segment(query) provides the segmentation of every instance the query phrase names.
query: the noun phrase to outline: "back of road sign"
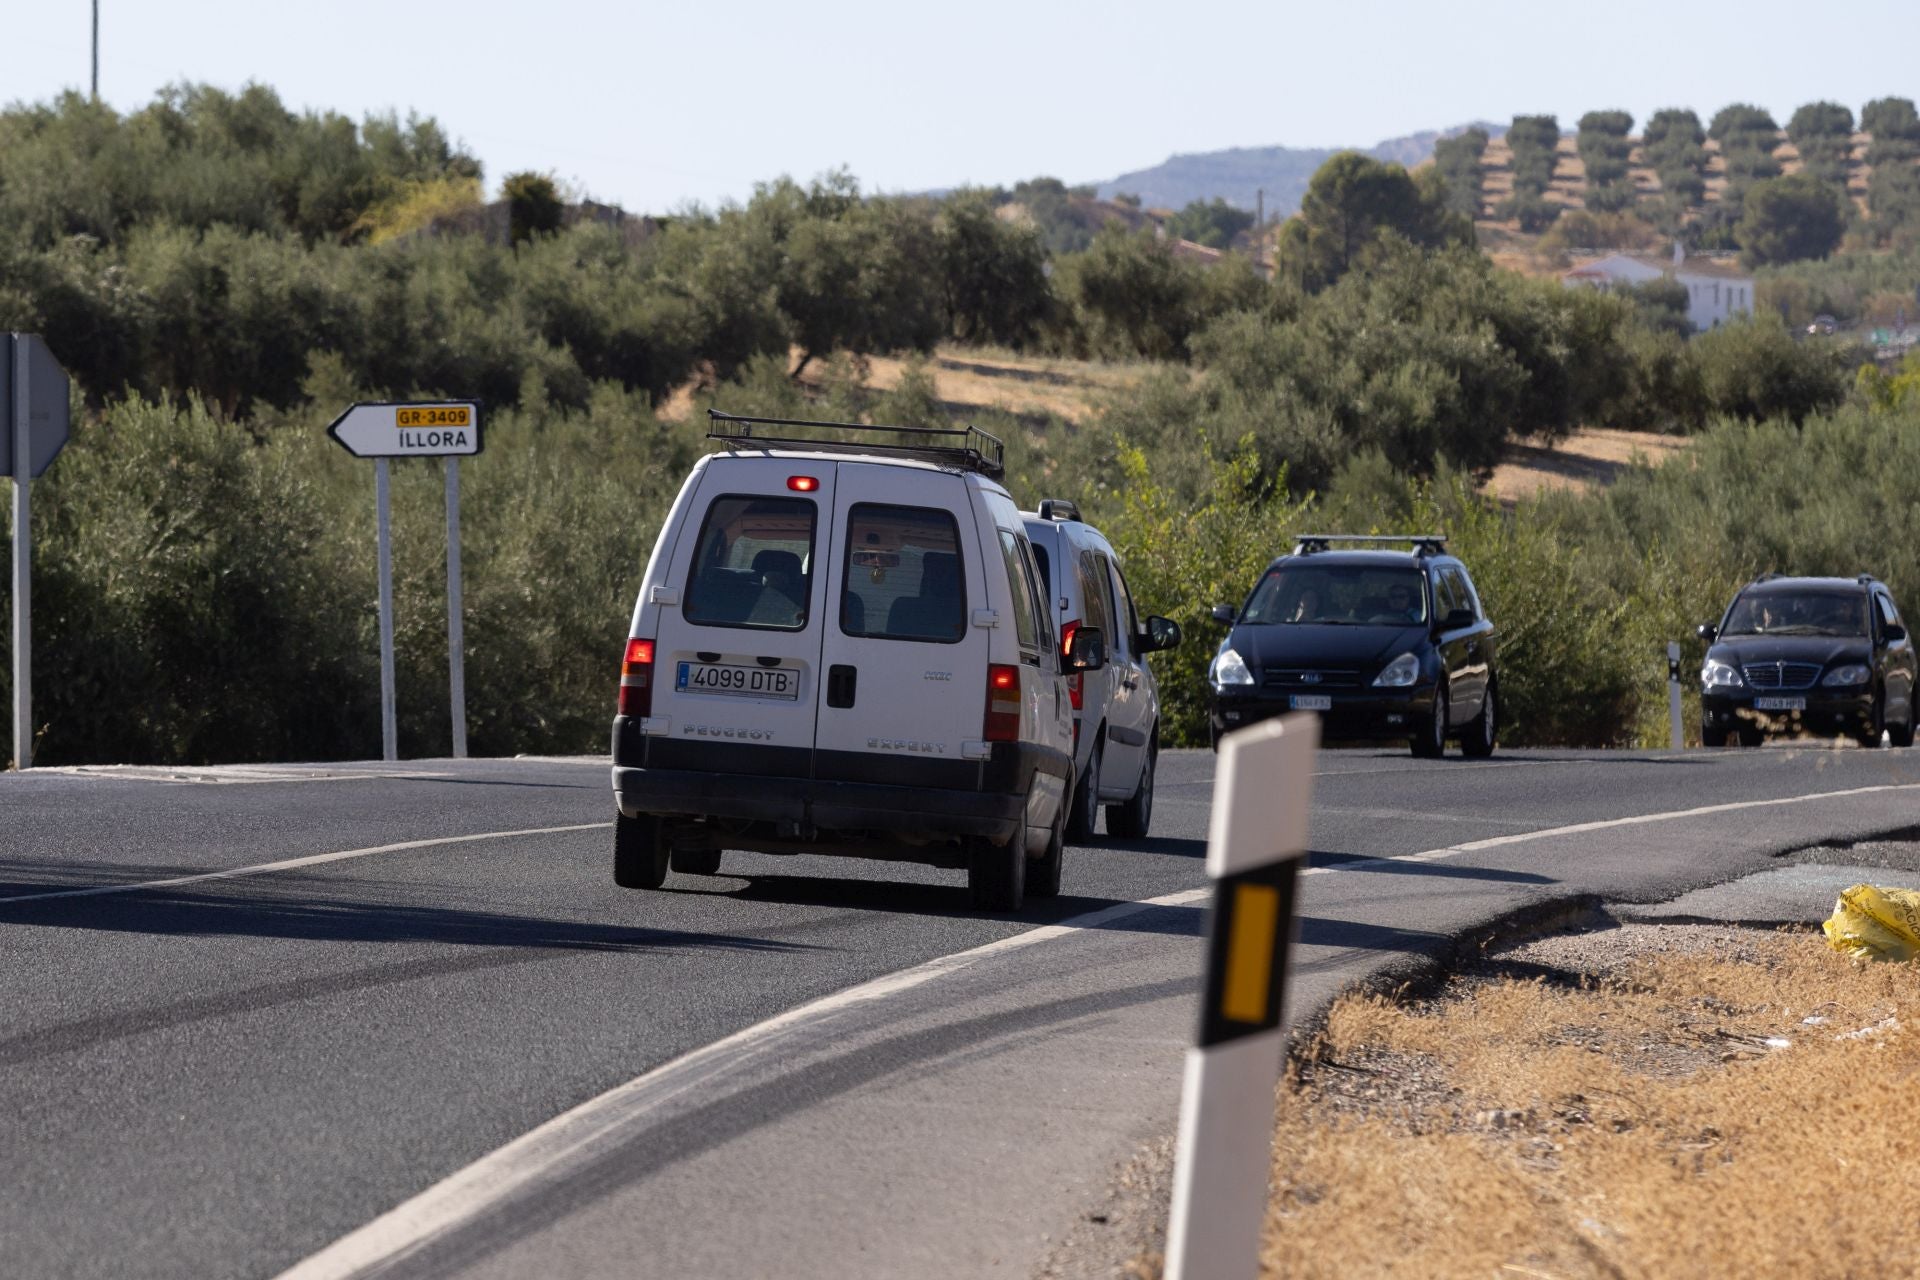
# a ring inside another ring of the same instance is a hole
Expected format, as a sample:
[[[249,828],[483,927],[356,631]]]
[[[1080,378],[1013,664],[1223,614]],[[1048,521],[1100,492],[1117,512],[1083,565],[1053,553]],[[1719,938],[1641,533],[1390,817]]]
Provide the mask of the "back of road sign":
[[[35,335],[11,334],[0,336],[0,477],[13,475],[15,423],[14,375],[18,348],[25,346],[29,392],[29,476],[41,476],[67,441],[70,426],[68,377],[42,339]]]

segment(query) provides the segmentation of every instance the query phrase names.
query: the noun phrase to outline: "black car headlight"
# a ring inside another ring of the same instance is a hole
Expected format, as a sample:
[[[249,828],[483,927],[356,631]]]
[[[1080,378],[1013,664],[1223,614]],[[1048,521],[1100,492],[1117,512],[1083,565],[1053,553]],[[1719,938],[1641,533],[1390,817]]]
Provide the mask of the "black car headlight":
[[[1709,690],[1718,689],[1738,689],[1744,687],[1744,681],[1738,669],[1733,665],[1714,659],[1708,659],[1701,670],[1701,680],[1704,687]]]
[[[1419,659],[1416,654],[1409,652],[1401,655],[1389,663],[1372,682],[1375,687],[1400,688],[1412,686],[1418,681],[1420,673]]]

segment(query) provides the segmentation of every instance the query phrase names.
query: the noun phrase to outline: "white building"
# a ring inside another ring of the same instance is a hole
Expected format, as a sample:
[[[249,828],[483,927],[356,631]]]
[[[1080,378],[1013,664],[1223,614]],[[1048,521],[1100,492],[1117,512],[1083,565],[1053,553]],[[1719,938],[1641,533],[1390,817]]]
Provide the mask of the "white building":
[[[1669,260],[1641,254],[1616,253],[1581,264],[1561,274],[1564,286],[1609,289],[1623,285],[1635,285],[1664,278],[1677,282],[1689,292],[1688,316],[1696,331],[1705,331],[1754,309],[1754,280],[1730,264],[1701,256],[1688,257],[1678,243]]]

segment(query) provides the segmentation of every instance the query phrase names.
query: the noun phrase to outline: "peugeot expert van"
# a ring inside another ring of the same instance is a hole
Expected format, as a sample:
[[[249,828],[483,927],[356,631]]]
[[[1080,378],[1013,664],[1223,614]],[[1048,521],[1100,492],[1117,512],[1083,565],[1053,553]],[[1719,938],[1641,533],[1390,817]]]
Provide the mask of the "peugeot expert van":
[[[1084,627],[1066,647],[1059,642],[1021,516],[1004,487],[1001,442],[976,428],[914,429],[737,417],[712,411],[708,436],[726,447],[695,464],[659,533],[632,617],[612,734],[616,883],[657,889],[668,873],[714,875],[724,850],[835,854],[963,868],[976,906],[1016,911],[1026,894],[1058,894],[1072,772],[1072,712],[1066,677],[1103,667],[1105,635]]]

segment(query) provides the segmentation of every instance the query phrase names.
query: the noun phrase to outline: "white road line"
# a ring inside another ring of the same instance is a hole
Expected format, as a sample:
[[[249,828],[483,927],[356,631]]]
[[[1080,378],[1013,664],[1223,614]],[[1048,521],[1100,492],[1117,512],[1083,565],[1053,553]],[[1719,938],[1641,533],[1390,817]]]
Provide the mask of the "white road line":
[[[250,785],[292,783],[313,783],[374,780],[448,779],[455,776],[452,772],[380,769],[334,771],[330,766],[317,766],[313,769],[267,766],[219,766],[193,767],[147,766],[59,766],[34,769],[37,776],[52,775],[72,779],[181,785]]]
[[[54,899],[61,899],[126,893],[276,872],[375,855],[478,841],[591,830],[612,827],[611,821],[553,827],[489,832],[415,840],[365,848],[303,856],[237,868],[162,879],[36,893],[0,898],[0,905]]]
[[[719,1073],[765,1056],[789,1035],[848,1008],[884,1000],[985,960],[1087,930],[1151,909],[1203,904],[1212,889],[1203,887],[1121,904],[932,960],[797,1007],[671,1061],[567,1111],[460,1170],[284,1272],[276,1280],[349,1280],[411,1255],[495,1209],[568,1164],[613,1143],[655,1109],[702,1085],[710,1085]],[[1368,865],[1434,861],[1464,853],[1585,832],[1875,793],[1920,790],[1918,783],[1880,785],[1776,799],[1738,802],[1509,834],[1418,853],[1302,870],[1304,874],[1330,874]]]
[[[690,1090],[711,1085],[718,1072],[759,1059],[799,1029],[811,1027],[848,1008],[884,1000],[985,960],[1104,925],[1152,909],[1202,903],[1212,890],[1202,887],[1112,906],[929,961],[810,1002],[679,1057],[562,1114],[468,1166],[284,1272],[277,1280],[329,1280],[360,1275],[412,1254],[487,1213],[567,1163],[596,1148]]]
[[[1762,808],[1786,806],[1870,794],[1920,790],[1920,783],[1885,784],[1781,798],[1735,802],[1590,822],[1491,837],[1411,854],[1361,859],[1339,865],[1304,868],[1302,874],[1325,874],[1396,862],[1429,863],[1464,854],[1521,843],[1563,836]]]

